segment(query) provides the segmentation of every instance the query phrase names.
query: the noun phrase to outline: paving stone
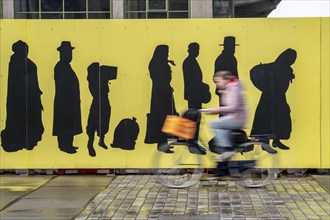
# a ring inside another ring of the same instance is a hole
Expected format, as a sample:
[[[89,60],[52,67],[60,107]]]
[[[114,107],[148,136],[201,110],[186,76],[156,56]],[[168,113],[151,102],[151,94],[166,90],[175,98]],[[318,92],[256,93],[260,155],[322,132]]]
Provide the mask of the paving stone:
[[[92,213],[88,218],[96,218],[103,211],[103,215],[98,219],[104,218],[119,219],[119,218],[130,219],[208,219],[252,219],[330,219],[329,212],[325,207],[329,207],[329,193],[323,190],[315,180],[309,178],[287,179],[280,179],[276,180],[270,185],[264,188],[254,189],[245,188],[237,185],[234,180],[229,180],[225,181],[226,185],[222,185],[223,181],[214,181],[210,183],[197,184],[192,187],[183,189],[170,189],[161,185],[156,183],[156,179],[149,175],[131,175],[118,177],[99,195],[102,195],[93,200],[77,218],[84,219],[88,216],[88,212]],[[107,205],[100,205],[105,202]]]

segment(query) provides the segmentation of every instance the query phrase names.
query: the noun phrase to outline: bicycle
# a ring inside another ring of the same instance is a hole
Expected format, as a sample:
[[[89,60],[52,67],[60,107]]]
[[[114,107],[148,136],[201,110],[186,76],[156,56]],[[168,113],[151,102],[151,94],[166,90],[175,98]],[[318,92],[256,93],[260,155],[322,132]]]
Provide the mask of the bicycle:
[[[262,187],[271,183],[277,176],[278,170],[270,168],[259,168],[263,165],[267,164],[273,167],[276,161],[273,155],[264,150],[266,143],[260,141],[258,137],[248,138],[243,130],[233,130],[231,133],[234,143],[236,153],[235,157],[225,161],[219,161],[218,156],[214,156],[215,152],[207,146],[204,139],[199,136],[198,143],[205,148],[210,150],[206,155],[193,154],[188,151],[189,146],[188,139],[193,139],[196,129],[196,122],[179,116],[167,116],[166,120],[163,127],[163,132],[173,136],[168,139],[168,143],[161,146],[164,150],[171,149],[175,153],[169,154],[159,151],[156,152],[152,161],[153,173],[158,176],[157,181],[163,185],[172,188],[182,188],[189,187],[200,181],[204,173],[205,168],[210,165],[204,158],[205,156],[212,165],[211,168],[215,168],[216,174],[226,172],[237,180],[238,184],[245,187]],[[203,127],[201,122],[200,127]],[[261,146],[258,148],[255,146]]]

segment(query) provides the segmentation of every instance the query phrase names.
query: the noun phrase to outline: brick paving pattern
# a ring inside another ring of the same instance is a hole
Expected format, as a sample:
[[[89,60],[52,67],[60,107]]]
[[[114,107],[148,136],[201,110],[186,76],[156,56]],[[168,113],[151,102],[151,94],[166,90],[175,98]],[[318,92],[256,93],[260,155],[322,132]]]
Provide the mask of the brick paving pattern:
[[[156,180],[157,176],[149,175],[130,175],[126,176],[117,176],[111,184],[102,192],[95,197],[75,220],[84,220],[135,219],[139,220],[160,219],[187,219],[191,220],[196,219],[246,219],[250,220],[263,219],[330,219],[330,194],[323,188],[312,177],[284,178],[276,179],[272,184],[262,188],[246,188],[236,185],[235,181],[229,179],[222,181],[215,180],[203,181],[189,188],[179,189],[173,189],[162,186]]]

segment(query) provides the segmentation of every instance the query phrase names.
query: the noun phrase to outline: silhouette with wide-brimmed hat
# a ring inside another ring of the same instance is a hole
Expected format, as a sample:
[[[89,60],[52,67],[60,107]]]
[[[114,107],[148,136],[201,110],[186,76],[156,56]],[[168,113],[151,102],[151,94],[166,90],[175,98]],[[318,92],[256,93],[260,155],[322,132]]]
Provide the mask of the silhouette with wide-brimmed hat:
[[[219,46],[223,46],[223,48],[222,52],[217,58],[215,62],[215,65],[214,74],[219,71],[229,71],[235,76],[238,78],[237,60],[234,55],[236,46],[239,46],[239,44],[236,44],[236,38],[233,36],[226,36],[225,38],[224,36],[224,40],[223,44],[219,44]],[[220,93],[216,90],[215,92],[219,97],[220,106],[222,106],[221,101],[221,93]]]
[[[223,48],[222,52],[217,58],[215,62],[215,68],[214,73],[225,70],[230,71],[234,76],[238,77],[237,62],[237,61],[234,55],[235,53],[235,47],[240,45],[236,44],[236,40],[234,36],[226,36],[225,38],[224,36],[224,40],[223,44],[219,44],[219,46],[223,46]]]
[[[80,95],[79,82],[77,77],[75,73],[70,64],[72,60],[72,50],[75,48],[71,46],[71,41],[62,41],[60,46],[56,49],[60,52],[60,61],[56,65],[54,69],[55,91],[54,109],[54,113],[53,136],[58,136],[58,144],[61,151],[71,154],[76,153],[77,147],[73,146],[73,137],[78,134],[82,133],[81,116],[80,99]]]
[[[233,36],[225,36],[222,44],[219,44],[219,46],[223,46],[223,49],[221,53],[216,59],[214,66],[214,75],[216,72],[223,71],[230,71],[235,77],[239,78],[238,74],[237,61],[235,54],[236,46],[239,46],[239,44],[236,44],[236,38]],[[215,90],[215,94],[219,96],[219,106],[223,106],[222,102],[221,101],[221,94],[216,88]],[[209,145],[210,149],[214,147],[214,138],[210,140]],[[219,113],[219,117],[223,116]]]

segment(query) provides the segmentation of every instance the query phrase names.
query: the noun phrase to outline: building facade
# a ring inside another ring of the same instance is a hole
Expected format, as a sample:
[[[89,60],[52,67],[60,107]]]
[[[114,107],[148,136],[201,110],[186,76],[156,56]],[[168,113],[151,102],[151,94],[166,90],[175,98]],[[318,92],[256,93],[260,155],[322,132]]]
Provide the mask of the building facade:
[[[4,19],[143,19],[166,18],[215,18],[238,17],[266,17],[271,11],[275,9],[280,0],[0,0],[0,16]]]

